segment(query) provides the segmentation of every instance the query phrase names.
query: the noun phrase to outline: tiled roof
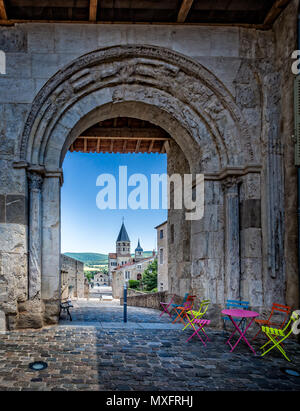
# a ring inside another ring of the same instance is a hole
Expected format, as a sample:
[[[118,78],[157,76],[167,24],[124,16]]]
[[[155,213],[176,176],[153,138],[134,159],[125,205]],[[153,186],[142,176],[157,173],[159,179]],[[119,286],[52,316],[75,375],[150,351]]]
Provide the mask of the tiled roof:
[[[155,258],[155,256],[151,256],[141,260],[127,263],[126,264],[117,266],[115,270],[123,269],[123,268],[139,264],[151,259]]]

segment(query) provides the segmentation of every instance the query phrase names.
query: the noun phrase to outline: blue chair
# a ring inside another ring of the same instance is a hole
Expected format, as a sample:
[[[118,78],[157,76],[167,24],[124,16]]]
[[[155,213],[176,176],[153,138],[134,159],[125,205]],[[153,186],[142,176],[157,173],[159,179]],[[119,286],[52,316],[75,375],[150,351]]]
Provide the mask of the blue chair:
[[[249,308],[250,303],[248,301],[232,300],[227,300],[226,303],[226,309],[241,309],[248,310]],[[230,318],[227,316],[223,316],[225,317],[222,317],[224,325],[223,330],[223,337],[226,324],[226,321],[230,321],[231,324],[231,322]],[[244,331],[246,324],[246,318],[244,318],[241,324],[241,328],[243,332]]]
[[[183,296],[183,301],[179,304],[172,303],[170,307],[171,307],[171,308],[170,312],[171,311],[176,308],[183,305],[187,300],[189,293],[185,293],[184,298]]]

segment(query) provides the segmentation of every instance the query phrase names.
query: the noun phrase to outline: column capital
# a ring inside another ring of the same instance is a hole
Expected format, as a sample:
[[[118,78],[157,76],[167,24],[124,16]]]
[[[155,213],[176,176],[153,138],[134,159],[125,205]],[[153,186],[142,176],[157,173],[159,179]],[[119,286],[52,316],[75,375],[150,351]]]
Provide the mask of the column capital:
[[[35,190],[36,190],[40,191],[42,187],[43,181],[44,179],[43,174],[35,170],[31,170],[31,171],[28,170],[27,174],[28,178],[29,186],[30,191]]]
[[[238,186],[241,182],[241,177],[239,176],[229,176],[221,182],[222,188],[225,191],[229,192],[233,192],[237,191],[237,188]]]

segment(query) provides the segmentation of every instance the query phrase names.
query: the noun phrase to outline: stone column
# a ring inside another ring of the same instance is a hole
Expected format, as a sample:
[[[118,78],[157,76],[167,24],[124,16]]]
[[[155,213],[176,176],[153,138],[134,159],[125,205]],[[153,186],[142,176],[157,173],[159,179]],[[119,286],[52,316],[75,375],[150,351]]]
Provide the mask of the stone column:
[[[41,192],[43,181],[43,177],[40,171],[28,171],[29,193],[29,267],[28,290],[28,296],[29,300],[36,299],[40,299],[41,295],[41,264],[42,242],[42,229],[41,225],[42,217],[42,213]]]
[[[241,284],[241,298],[250,302],[251,307],[259,310],[263,303],[263,290],[262,257],[261,203],[261,194],[260,173],[248,173],[241,178],[242,182],[240,189],[240,225],[241,247],[241,271],[242,275]]]
[[[61,291],[60,272],[61,274],[60,253],[60,190],[62,178],[62,171],[54,172],[46,171],[44,181],[42,193],[43,199],[42,240],[42,297],[44,308],[44,324],[53,324],[58,321],[59,305]]]
[[[234,177],[228,177],[223,183],[223,187],[225,194],[224,202],[225,210],[225,294],[227,299],[240,299],[240,278],[241,274],[240,259],[240,235],[239,212],[239,194],[238,179]]]

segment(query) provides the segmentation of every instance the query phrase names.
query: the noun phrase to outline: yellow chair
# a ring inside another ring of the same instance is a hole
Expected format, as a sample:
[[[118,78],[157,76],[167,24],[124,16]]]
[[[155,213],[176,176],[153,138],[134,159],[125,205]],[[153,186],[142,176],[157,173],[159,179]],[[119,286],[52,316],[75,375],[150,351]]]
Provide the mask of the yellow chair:
[[[294,321],[295,321],[299,319],[299,315],[294,311],[291,316],[289,321],[284,329],[270,328],[272,327],[262,326],[261,328],[262,332],[266,335],[269,340],[266,344],[263,345],[260,349],[264,350],[264,352],[260,355],[263,356],[274,348],[277,347],[278,349],[285,358],[289,361],[291,361],[286,354],[286,353],[282,346],[282,342],[287,339],[294,330],[293,331]],[[270,348],[265,351],[265,347],[272,342],[273,342],[273,344]],[[291,323],[293,320],[293,324],[292,324],[290,329],[286,334],[286,331]]]
[[[200,303],[199,311],[191,310],[186,313],[186,317],[188,317],[188,322],[184,327],[182,330],[186,329],[186,327],[190,326],[193,328],[194,328],[193,324],[193,320],[196,319],[200,319],[206,312],[210,303],[210,300],[206,299],[208,300],[202,300]]]

